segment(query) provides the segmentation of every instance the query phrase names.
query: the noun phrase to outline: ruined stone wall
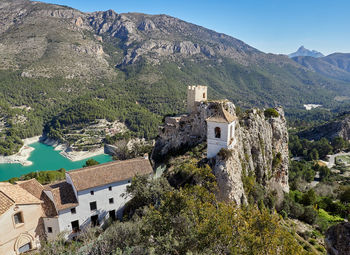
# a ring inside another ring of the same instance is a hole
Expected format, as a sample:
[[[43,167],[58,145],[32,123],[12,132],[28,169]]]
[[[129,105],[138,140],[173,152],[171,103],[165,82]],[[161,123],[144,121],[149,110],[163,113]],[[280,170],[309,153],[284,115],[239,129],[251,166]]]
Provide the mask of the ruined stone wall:
[[[288,135],[286,121],[283,108],[276,108],[280,117],[270,118],[265,118],[263,110],[253,109],[248,111],[240,117],[235,128],[235,137],[237,141],[231,150],[232,154],[229,158],[223,159],[218,156],[211,161],[213,172],[216,175],[219,188],[218,196],[221,200],[230,201],[234,201],[238,204],[246,202],[246,195],[244,191],[242,177],[244,175],[250,175],[255,176],[257,182],[263,185],[268,189],[276,191],[279,198],[283,198],[283,192],[289,192],[288,177],[288,164],[289,160],[288,145]],[[207,130],[206,120],[209,116],[213,115],[218,108],[218,105],[223,104],[225,109],[233,115],[236,115],[234,104],[228,101],[202,102],[196,104],[195,110],[192,114],[166,118],[164,126],[161,129],[153,152],[153,156],[162,157],[173,151],[180,150],[185,147],[192,147],[206,140]]]

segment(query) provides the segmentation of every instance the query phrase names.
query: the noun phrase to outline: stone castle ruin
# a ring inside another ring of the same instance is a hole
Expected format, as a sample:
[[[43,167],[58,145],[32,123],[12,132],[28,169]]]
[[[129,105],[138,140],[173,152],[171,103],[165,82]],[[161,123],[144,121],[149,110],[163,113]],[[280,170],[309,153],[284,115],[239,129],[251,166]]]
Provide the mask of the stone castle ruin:
[[[188,86],[187,95],[187,112],[190,113],[191,113],[196,110],[196,104],[200,102],[207,101],[207,86],[203,86],[197,85],[199,86]]]
[[[227,201],[234,201],[238,204],[244,203],[248,200],[243,187],[242,177],[247,175],[255,176],[256,182],[277,193],[278,197],[283,198],[283,192],[289,192],[288,177],[288,134],[283,108],[275,108],[278,113],[279,117],[265,117],[264,111],[257,109],[247,110],[243,116],[237,117],[234,103],[227,100],[219,100],[213,101],[207,100],[207,86],[188,86],[187,107],[188,113],[173,117],[166,117],[164,125],[160,129],[153,153],[153,157],[162,158],[169,154],[193,147],[203,142],[207,142],[207,157],[216,177],[219,188],[218,198]],[[223,158],[217,153],[222,149],[229,149],[231,157]]]

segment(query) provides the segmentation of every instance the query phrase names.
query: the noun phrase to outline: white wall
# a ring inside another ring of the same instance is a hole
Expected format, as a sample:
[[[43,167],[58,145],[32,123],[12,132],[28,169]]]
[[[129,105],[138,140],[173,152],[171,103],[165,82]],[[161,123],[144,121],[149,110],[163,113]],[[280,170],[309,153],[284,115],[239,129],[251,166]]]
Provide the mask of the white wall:
[[[52,240],[60,233],[60,229],[58,219],[58,217],[54,217],[48,218],[50,217],[45,217],[43,218],[45,229],[45,233],[48,240]],[[48,227],[51,227],[52,229],[52,233],[49,233],[48,231]]]
[[[39,221],[42,215],[42,209],[40,204],[35,204],[21,205],[13,206],[0,216],[0,255],[11,255],[18,254],[18,248],[27,243],[31,243],[32,248],[36,248],[40,246],[40,242],[38,234],[37,229],[39,225]],[[23,219],[23,223],[15,225],[13,215],[18,213],[21,212]]]
[[[235,136],[235,122],[229,123],[231,124],[208,121],[207,122],[207,158],[210,158],[215,157],[222,147],[223,148],[232,148],[236,141]],[[215,138],[215,128],[218,127],[221,129],[221,137],[219,138]],[[232,129],[232,134],[231,132]]]
[[[76,197],[78,196],[77,192],[74,185],[73,184],[72,180],[68,172],[65,173],[66,181],[67,183],[71,184],[72,187]]]
[[[121,197],[121,194],[126,192],[126,188],[129,184],[128,180],[120,182],[114,183],[99,187],[77,192],[79,204],[76,208],[76,213],[74,214],[71,213],[71,208],[65,210],[59,211],[58,223],[60,232],[66,231],[70,234],[72,232],[71,221],[79,220],[80,229],[84,228],[91,225],[91,217],[98,214],[99,218],[100,224],[109,217],[109,211],[115,210],[119,215],[117,216],[122,216],[122,210],[125,204],[130,198]],[[97,202],[97,210],[91,211],[90,208],[90,203],[95,201]],[[109,204],[109,198],[114,198],[114,204]],[[94,195],[89,194],[92,189],[94,191]],[[111,186],[113,190],[109,191],[109,186]],[[46,232],[48,226],[45,223]]]

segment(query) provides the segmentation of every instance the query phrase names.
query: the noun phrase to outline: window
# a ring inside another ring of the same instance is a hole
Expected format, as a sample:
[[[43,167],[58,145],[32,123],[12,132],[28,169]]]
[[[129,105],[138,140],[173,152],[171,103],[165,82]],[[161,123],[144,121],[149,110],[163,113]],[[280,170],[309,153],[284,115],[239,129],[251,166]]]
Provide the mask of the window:
[[[221,138],[221,129],[219,127],[215,127],[215,138]]]
[[[114,202],[114,198],[109,198],[109,204],[113,204]]]
[[[90,191],[90,194],[93,195],[94,195],[94,191]]]
[[[76,208],[71,208],[71,214],[76,214]]]
[[[109,191],[112,191],[112,186],[109,186]]]
[[[52,233],[52,227],[48,227],[47,231],[49,232],[47,233]]]
[[[17,212],[14,216],[14,218],[15,224],[19,224],[23,223],[23,219],[22,214],[20,211],[18,214]]]
[[[90,210],[92,211],[97,209],[97,204],[95,200],[94,202],[90,202]]]
[[[80,231],[79,226],[79,221],[77,220],[72,222],[71,223],[72,229],[74,233]]]
[[[230,137],[233,137],[233,126],[231,124],[230,129]]]
[[[28,243],[22,246],[18,249],[19,253],[23,253],[29,251],[31,248],[31,243]]]
[[[203,98],[205,98],[205,93],[203,93]]]

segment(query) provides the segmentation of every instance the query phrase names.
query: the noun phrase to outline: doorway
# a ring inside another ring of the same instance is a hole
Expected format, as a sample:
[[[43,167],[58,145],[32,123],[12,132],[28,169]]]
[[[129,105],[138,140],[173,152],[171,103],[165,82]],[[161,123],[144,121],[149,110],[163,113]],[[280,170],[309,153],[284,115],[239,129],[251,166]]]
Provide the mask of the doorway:
[[[91,216],[91,224],[94,228],[95,227],[99,225],[98,215],[93,215],[95,216]]]
[[[116,211],[115,210],[111,210],[110,212],[109,210],[109,216],[114,222],[116,219]]]
[[[79,231],[79,222],[77,219],[76,221],[72,221],[71,224],[73,232],[75,233]]]

